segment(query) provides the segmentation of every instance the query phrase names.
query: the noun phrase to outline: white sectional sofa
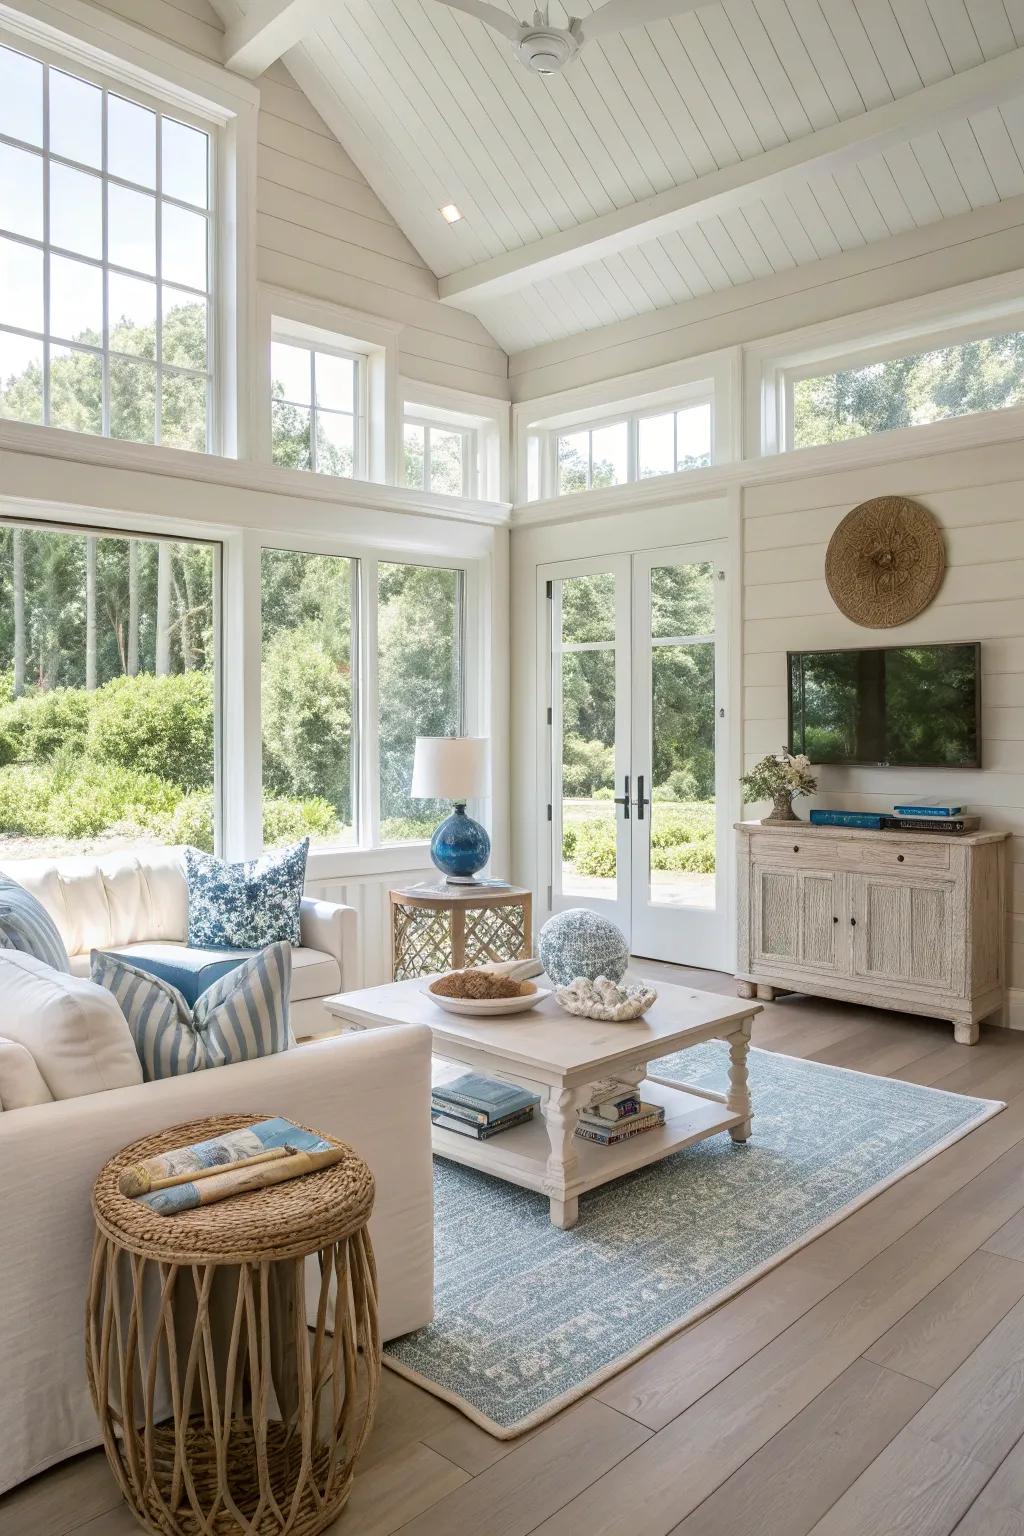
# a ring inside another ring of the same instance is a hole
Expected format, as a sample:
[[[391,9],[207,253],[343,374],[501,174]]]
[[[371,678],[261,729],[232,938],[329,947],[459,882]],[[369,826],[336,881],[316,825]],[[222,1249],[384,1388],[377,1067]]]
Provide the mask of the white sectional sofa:
[[[156,847],[96,857],[75,856],[58,859],[9,860],[0,869],[27,889],[42,903],[56,924],[70,956],[73,973],[88,976],[90,949],[115,949],[130,956],[134,945],[184,945],[187,934],[187,889],[181,849]],[[351,907],[303,897],[300,918],[301,946],[293,950],[291,1025],[296,1036],[306,1040],[332,1031],[337,1027],[322,1005],[322,999],[343,989],[354,968],[356,913]]]
[[[325,1039],[254,1061],[143,1084],[138,1070],[108,1039],[102,1060],[90,1058],[91,1083],[120,1070],[130,1084],[0,1112],[0,1493],[57,1462],[100,1443],[86,1381],[83,1328],[93,1237],[90,1191],[99,1166],[123,1145],[157,1130],[213,1114],[236,1111],[289,1117],[346,1140],[366,1159],[376,1179],[376,1200],[370,1228],[379,1274],[382,1335],[386,1340],[430,1322],[433,1309],[433,1215],[429,1104],[431,1036],[426,1028],[411,1026]],[[43,1072],[51,1091],[67,1081],[67,1063],[53,1060],[55,1035],[51,1033]],[[26,990],[36,985],[40,962],[30,962],[6,983],[12,999],[22,977]],[[59,987],[61,975],[42,967]]]

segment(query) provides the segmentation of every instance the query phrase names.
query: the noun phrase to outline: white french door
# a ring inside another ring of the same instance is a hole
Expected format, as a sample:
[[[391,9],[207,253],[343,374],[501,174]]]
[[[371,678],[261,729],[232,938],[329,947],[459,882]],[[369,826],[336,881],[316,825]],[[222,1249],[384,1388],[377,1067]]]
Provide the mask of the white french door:
[[[731,588],[726,540],[589,559],[541,569],[547,672],[542,770],[549,787],[544,840],[551,911],[579,905],[602,912],[623,928],[636,955],[715,969],[731,965],[727,907],[729,830],[728,605]]]

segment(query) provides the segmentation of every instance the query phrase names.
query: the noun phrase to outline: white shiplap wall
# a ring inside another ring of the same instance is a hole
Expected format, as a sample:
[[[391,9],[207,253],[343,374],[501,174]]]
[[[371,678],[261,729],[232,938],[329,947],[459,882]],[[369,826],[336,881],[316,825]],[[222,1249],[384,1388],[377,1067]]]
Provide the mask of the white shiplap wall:
[[[957,640],[982,642],[983,770],[971,772],[823,768],[820,773],[819,805],[883,811],[907,793],[954,794],[983,815],[986,826],[1011,831],[1011,985],[1014,989],[1014,1022],[1024,1022],[1024,727],[1024,444],[1010,444],[911,458],[886,465],[748,486],[744,494],[744,754],[746,767],[787,739],[786,650]],[[936,515],[944,529],[949,569],[936,601],[912,623],[881,634],[858,627],[839,613],[829,597],[823,575],[826,546],[835,527],[852,506],[869,497],[891,493],[916,497]]]
[[[438,303],[435,277],[283,65],[277,63],[260,81],[257,219],[257,276],[262,281],[401,323],[400,366],[404,377],[500,397],[507,395],[507,357],[477,318]],[[207,0],[104,0],[101,7],[217,63],[223,57],[223,25]]]

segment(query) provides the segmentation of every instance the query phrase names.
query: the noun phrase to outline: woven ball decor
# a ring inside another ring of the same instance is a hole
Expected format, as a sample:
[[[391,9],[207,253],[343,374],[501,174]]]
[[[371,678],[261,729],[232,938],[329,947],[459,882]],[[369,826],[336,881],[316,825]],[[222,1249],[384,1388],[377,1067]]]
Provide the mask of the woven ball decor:
[[[170,1128],[125,1148],[104,1166],[93,1189],[93,1210],[97,1226],[86,1320],[87,1371],[108,1459],[131,1510],[147,1530],[166,1536],[315,1536],[336,1521],[351,1491],[355,1461],[373,1421],[381,1373],[376,1271],[366,1227],[374,1199],[373,1175],[354,1151],[338,1164],[300,1178],[166,1218],[118,1191],[122,1169],[146,1157],[256,1123],[267,1115],[231,1114]]]
[[[834,532],[827,551],[825,573],[829,592],[842,613],[860,626],[886,629],[908,622],[928,606],[939,590],[945,571],[945,550],[940,525],[932,513],[915,501],[900,496],[883,496],[864,502],[849,512]]]

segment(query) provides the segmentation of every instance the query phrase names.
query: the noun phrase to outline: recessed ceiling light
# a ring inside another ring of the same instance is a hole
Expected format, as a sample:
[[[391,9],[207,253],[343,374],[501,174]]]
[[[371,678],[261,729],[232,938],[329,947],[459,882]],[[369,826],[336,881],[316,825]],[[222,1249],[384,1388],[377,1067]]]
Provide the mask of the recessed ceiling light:
[[[450,225],[460,221],[463,217],[458,207],[452,202],[441,207],[440,211],[442,216]]]

